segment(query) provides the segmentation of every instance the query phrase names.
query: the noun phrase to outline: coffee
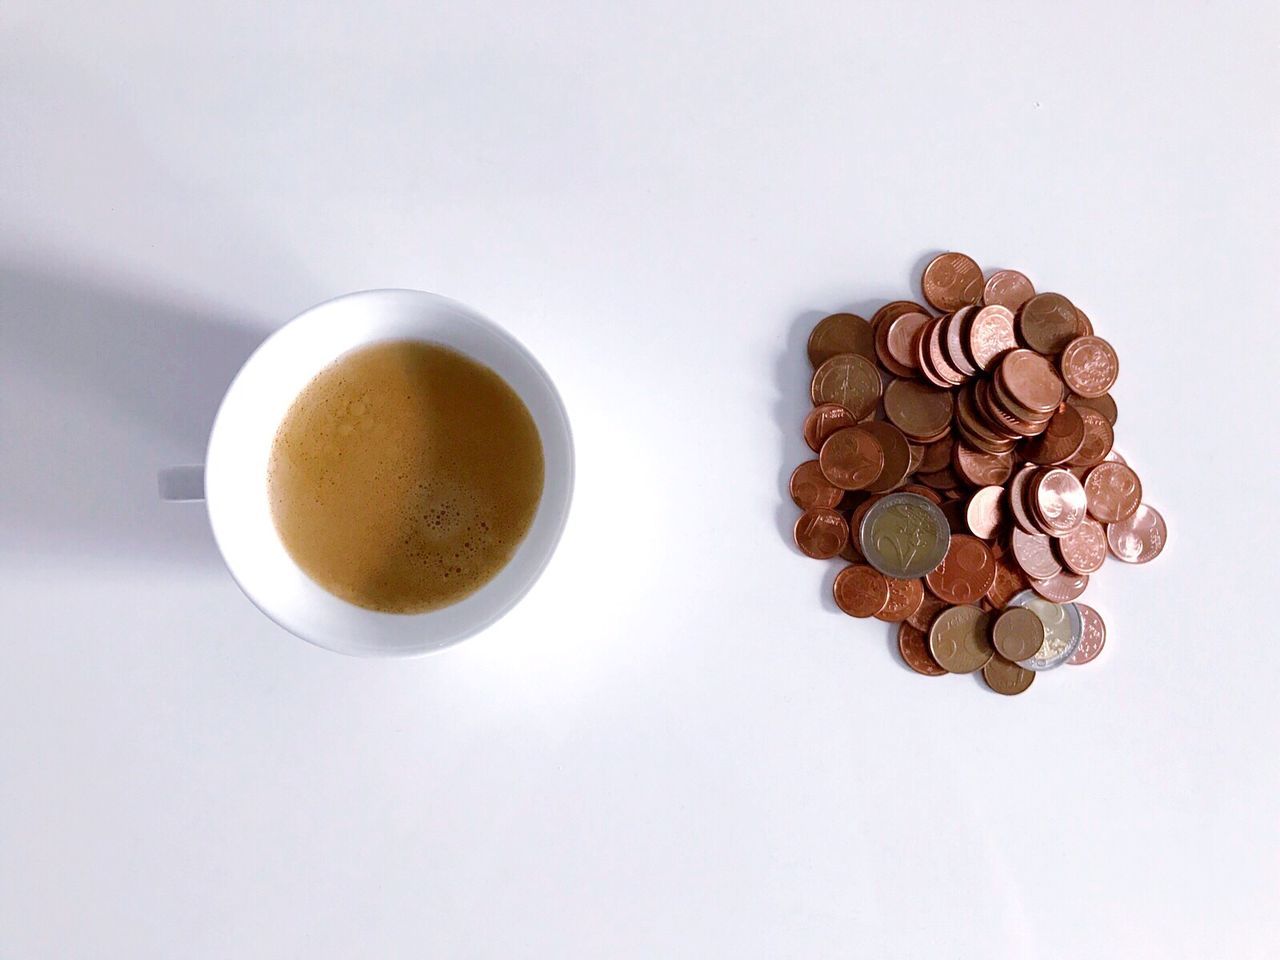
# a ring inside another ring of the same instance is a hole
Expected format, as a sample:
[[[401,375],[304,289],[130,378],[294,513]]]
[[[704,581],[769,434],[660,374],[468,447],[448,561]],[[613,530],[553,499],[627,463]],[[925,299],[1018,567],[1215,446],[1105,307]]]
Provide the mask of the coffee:
[[[274,523],[290,556],[312,579],[333,594],[361,607],[393,613],[419,613],[453,604],[482,587],[504,567],[531,526],[544,486],[544,457],[539,433],[530,413],[515,391],[493,370],[445,346],[418,341],[384,341],[345,354],[313,378],[290,407],[275,436],[267,481]]]

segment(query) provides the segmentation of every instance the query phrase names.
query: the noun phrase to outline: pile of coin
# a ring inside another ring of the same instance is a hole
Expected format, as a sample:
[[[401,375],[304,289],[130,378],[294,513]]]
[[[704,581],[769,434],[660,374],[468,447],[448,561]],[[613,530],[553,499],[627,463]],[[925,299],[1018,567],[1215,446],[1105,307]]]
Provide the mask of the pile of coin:
[[[1118,375],[1118,356],[1078,307],[1058,293],[1037,293],[1029,279],[1015,270],[984,273],[974,260],[954,251],[932,259],[922,276],[923,304],[901,300],[883,305],[870,320],[842,312],[820,320],[808,341],[813,409],[803,423],[803,437],[816,456],[797,467],[790,480],[791,497],[804,512],[795,524],[795,542],[808,557],[846,560],[834,581],[835,602],[846,614],[898,623],[898,647],[907,666],[926,676],[980,671],[990,688],[1005,695],[1024,692],[1040,671],[1094,660],[1105,642],[1105,626],[1097,611],[1077,600],[1109,554],[1128,563],[1145,563],[1160,554],[1168,534],[1159,512],[1142,502],[1142,481],[1113,448],[1117,408],[1109,393]]]

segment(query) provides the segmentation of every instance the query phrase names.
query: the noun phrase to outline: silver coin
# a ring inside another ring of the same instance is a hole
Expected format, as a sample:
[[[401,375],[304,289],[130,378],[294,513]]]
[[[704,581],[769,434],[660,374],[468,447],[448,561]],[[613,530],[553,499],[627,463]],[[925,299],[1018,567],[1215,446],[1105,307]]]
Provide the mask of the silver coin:
[[[887,495],[876,502],[866,513],[859,528],[859,537],[862,551],[868,563],[881,573],[897,579],[919,578],[936,569],[946,556],[951,536],[949,524],[939,507],[926,497],[906,492]]]
[[[1036,654],[1026,660],[1018,661],[1019,665],[1027,669],[1038,672],[1055,668],[1066,662],[1077,651],[1083,636],[1083,620],[1075,603],[1057,604],[1042,597],[1033,590],[1024,590],[1016,595],[1008,602],[1008,606],[1025,607],[1032,610],[1044,623],[1045,639]]]

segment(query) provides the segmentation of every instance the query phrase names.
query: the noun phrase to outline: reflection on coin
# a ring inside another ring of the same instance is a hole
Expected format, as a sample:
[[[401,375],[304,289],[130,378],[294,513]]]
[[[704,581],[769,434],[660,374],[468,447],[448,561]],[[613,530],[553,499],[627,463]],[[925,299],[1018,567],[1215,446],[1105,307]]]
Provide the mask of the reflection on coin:
[[[1112,553],[1120,560],[1130,563],[1144,563],[1153,559],[1161,553],[1167,541],[1167,530],[1162,516],[1154,508],[1142,503],[1128,519],[1107,525],[1107,540]]]
[[[950,530],[946,518],[938,506],[924,497],[910,493],[894,493],[881,498],[864,515],[859,527],[859,542],[868,563],[887,576],[899,579],[911,579],[921,577],[935,569],[946,555],[950,542]]]
[[[1032,657],[1019,661],[1020,665],[1034,671],[1042,671],[1055,668],[1072,656],[1081,642],[1083,631],[1081,616],[1074,603],[1058,604],[1041,597],[1033,590],[1026,590],[1011,599],[1009,605],[1015,607],[1027,607],[1039,616],[1045,627],[1045,639],[1039,651]]]
[[[972,673],[982,668],[995,654],[988,635],[989,614],[975,606],[966,604],[949,607],[936,617],[929,631],[930,650],[937,662],[950,673]]]
[[[1004,695],[1015,695],[1025,692],[1031,685],[1035,678],[1035,673],[997,654],[982,669],[983,679],[994,692]]]
[[[1083,622],[1083,634],[1081,642],[1075,652],[1067,661],[1067,665],[1082,665],[1095,659],[1101,651],[1105,643],[1106,631],[1105,624],[1095,609],[1083,603],[1076,603]]]
[[[1107,523],[1116,523],[1127,519],[1135,513],[1141,503],[1142,485],[1138,475],[1122,461],[1107,460],[1092,468],[1086,475],[1085,484],[1089,512],[1100,521]],[[1116,456],[1114,449],[1108,456]]]

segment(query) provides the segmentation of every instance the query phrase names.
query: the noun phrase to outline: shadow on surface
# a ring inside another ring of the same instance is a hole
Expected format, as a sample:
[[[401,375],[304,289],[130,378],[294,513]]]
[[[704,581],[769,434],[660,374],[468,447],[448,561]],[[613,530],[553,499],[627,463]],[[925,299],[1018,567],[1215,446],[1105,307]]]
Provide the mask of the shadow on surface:
[[[243,362],[269,331],[238,318],[194,308],[153,290],[117,288],[6,264],[0,266],[0,472],[0,521],[5,531],[2,551],[67,559],[105,559],[134,565],[171,562],[216,564],[218,560],[202,504],[161,504],[157,494],[157,470],[171,465],[202,462],[209,430],[221,396]]]

